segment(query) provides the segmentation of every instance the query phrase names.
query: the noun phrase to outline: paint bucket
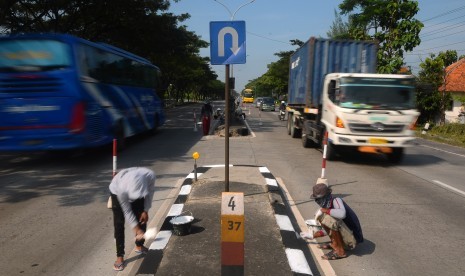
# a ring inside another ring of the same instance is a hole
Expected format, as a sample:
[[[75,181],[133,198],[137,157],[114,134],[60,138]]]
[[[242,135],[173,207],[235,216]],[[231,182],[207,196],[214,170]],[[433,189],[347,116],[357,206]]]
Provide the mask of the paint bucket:
[[[195,218],[191,215],[185,215],[181,216],[182,215],[172,218],[170,221],[173,227],[173,234],[178,236],[182,236],[186,235],[190,233],[192,223],[194,219]]]

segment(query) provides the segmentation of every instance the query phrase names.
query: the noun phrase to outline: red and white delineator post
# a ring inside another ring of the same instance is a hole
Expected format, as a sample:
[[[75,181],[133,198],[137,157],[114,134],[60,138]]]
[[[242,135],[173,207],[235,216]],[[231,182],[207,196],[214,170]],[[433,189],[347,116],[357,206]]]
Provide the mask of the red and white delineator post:
[[[113,178],[117,173],[117,139],[113,139]]]
[[[327,144],[328,137],[328,133],[326,130],[325,135],[323,142],[323,153],[322,164],[322,168],[321,177],[317,179],[317,180],[316,184],[323,183],[327,185],[328,185],[328,183],[325,175],[326,165]]]
[[[196,109],[193,110],[194,120],[194,132],[197,132],[197,122],[196,113]]]

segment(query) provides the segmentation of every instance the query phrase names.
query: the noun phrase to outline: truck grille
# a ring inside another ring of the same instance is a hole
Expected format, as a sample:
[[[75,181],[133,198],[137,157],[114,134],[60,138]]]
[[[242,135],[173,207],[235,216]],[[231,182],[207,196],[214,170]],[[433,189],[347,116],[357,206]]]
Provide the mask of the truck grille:
[[[352,132],[357,133],[398,133],[402,132],[405,128],[407,126],[403,125],[374,123],[375,124],[357,124],[351,123],[350,125],[349,123],[349,128]]]

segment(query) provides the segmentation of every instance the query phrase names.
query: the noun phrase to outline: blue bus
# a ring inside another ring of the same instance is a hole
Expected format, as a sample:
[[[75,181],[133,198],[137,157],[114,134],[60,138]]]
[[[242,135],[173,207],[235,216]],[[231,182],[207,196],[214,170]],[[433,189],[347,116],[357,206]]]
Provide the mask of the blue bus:
[[[120,149],[123,147],[126,138],[144,132],[153,132],[166,121],[161,99],[158,95],[160,69],[143,58],[108,44],[91,42],[77,37],[65,34],[26,34],[4,36],[0,37],[0,151],[31,151],[80,149],[96,147],[111,143],[116,138]]]

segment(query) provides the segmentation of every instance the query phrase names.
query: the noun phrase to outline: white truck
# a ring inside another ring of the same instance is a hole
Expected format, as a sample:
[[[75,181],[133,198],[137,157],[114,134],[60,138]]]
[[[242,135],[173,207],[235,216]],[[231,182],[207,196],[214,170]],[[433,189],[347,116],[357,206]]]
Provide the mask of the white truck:
[[[412,75],[376,74],[376,56],[378,48],[377,42],[321,39],[312,37],[291,56],[289,79],[287,116],[288,120],[287,127],[288,133],[294,138],[301,138],[304,147],[321,147],[327,134],[326,160],[333,160],[339,155],[347,154],[352,150],[375,153],[379,152],[384,153],[391,162],[396,163],[402,160],[405,148],[413,144],[415,139],[413,129],[419,113],[416,109],[415,90],[415,79]]]

